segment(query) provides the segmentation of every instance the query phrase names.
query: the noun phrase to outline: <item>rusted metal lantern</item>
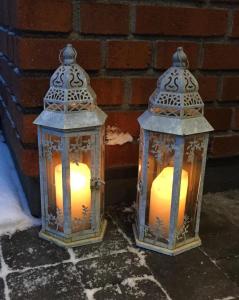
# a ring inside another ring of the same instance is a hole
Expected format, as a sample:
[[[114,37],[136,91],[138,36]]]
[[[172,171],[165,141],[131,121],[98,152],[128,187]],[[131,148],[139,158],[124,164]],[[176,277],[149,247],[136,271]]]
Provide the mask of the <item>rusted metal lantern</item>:
[[[136,208],[136,223],[133,227],[137,246],[170,255],[175,255],[200,245],[201,241],[198,234],[199,228],[202,194],[209,132],[214,130],[203,115],[204,111],[204,105],[198,92],[198,84],[194,76],[189,71],[187,57],[180,46],[173,56],[173,65],[158,80],[156,89],[150,97],[148,110],[138,118],[141,127],[138,181],[138,188]]]
[[[38,127],[38,135],[40,170],[42,221],[42,229],[39,237],[52,241],[61,246],[70,247],[98,242],[102,240],[106,227],[106,221],[103,216],[104,202],[104,124],[107,116],[96,104],[96,96],[90,85],[89,75],[76,63],[77,52],[69,43],[60,53],[61,66],[55,71],[50,81],[50,87],[44,98],[44,110],[34,122]]]

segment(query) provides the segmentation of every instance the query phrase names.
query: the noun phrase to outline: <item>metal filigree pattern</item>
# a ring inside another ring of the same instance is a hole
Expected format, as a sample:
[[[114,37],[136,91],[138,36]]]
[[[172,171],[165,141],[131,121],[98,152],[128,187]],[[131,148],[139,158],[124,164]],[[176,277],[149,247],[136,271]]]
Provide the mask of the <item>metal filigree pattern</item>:
[[[76,63],[76,52],[73,47],[70,45],[63,49],[63,60],[61,60],[62,65],[55,71],[51,78],[50,87],[44,98],[44,108],[49,111],[66,112],[73,112],[82,110],[86,110],[91,111],[95,109],[96,105],[96,96],[90,85],[89,77],[85,71]],[[73,56],[73,52],[75,53]]]
[[[164,155],[169,154],[170,152],[172,155],[175,149],[175,137],[168,135],[157,135],[159,134],[153,135],[153,133],[151,137],[152,139],[152,145],[150,151],[158,162],[161,162]]]
[[[74,139],[75,142],[71,142],[69,145],[69,152],[72,153],[72,161],[78,165],[81,161],[80,159],[81,155],[80,156],[81,152],[86,152],[91,150],[92,148],[91,138],[87,136],[81,137],[83,136],[79,136],[75,138]]]
[[[72,229],[73,231],[77,231],[87,229],[89,228],[90,220],[90,212],[89,208],[84,205],[82,205],[82,217],[80,218],[76,218],[78,217],[73,218],[72,223]]]
[[[188,144],[186,148],[187,162],[192,163],[193,163],[195,152],[196,151],[201,151],[201,155],[203,155],[204,143],[204,138],[202,137],[194,137],[194,139],[188,142]]]
[[[144,228],[144,233],[145,237],[153,241],[154,245],[157,242],[167,242],[168,240],[166,236],[166,229],[164,224],[162,220],[158,217],[156,217],[155,223],[152,225],[145,225]]]
[[[167,70],[159,79],[157,83],[157,88],[153,93],[150,98],[149,105],[149,110],[155,114],[173,117],[186,118],[192,117],[199,116],[203,114],[203,109],[204,105],[200,96],[198,92],[198,85],[197,81],[190,71],[186,69],[187,64],[179,60],[174,62],[172,67]],[[182,49],[178,49],[178,57],[186,56],[182,51]]]
[[[52,160],[52,158],[53,152],[61,152],[62,150],[62,143],[60,139],[58,140],[52,140],[50,136],[49,139],[44,140],[43,145],[44,152],[47,159],[48,160]]]
[[[165,79],[166,81],[164,85],[164,89],[169,92],[177,92],[179,88],[179,82],[178,84],[179,78],[179,74],[178,69],[174,68],[176,69],[172,69],[171,71]]]
[[[77,142],[69,144],[69,152],[75,152],[84,151],[88,151],[92,149],[92,147],[91,138],[89,137],[85,138],[87,137],[81,138],[83,137],[76,137],[75,140]]]
[[[64,222],[64,216],[63,211],[59,208],[57,208],[56,211],[56,215],[54,215],[51,213],[48,214],[48,224],[49,226],[53,226],[56,227],[56,230],[59,231],[61,227],[62,228],[63,228]]]
[[[176,234],[176,238],[179,242],[181,240],[185,240],[187,239],[187,235],[189,231],[190,224],[191,220],[190,222],[190,217],[186,215],[184,217],[184,221],[182,226],[177,230]]]
[[[93,224],[93,220],[94,214],[90,212],[89,208],[83,205],[82,206],[82,217],[80,218],[74,217],[72,220],[72,230],[75,232],[81,230],[89,229],[90,225],[91,225],[92,230],[94,228]],[[57,231],[62,230],[64,225],[64,217],[63,210],[59,208],[56,209],[56,214],[49,213],[47,221],[48,221],[48,225],[52,227],[55,227]]]

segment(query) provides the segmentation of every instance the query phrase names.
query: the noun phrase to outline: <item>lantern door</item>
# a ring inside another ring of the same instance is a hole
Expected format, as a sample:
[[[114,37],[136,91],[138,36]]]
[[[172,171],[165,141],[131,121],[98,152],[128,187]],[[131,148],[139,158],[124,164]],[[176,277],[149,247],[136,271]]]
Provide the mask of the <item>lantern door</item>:
[[[46,228],[57,235],[61,235],[65,237],[70,236],[72,242],[73,241],[97,234],[100,229],[103,212],[102,204],[103,202],[103,186],[98,182],[101,182],[103,163],[100,148],[101,138],[100,129],[96,128],[89,131],[72,132],[64,133],[42,129],[42,162],[45,179],[44,213],[46,217]]]

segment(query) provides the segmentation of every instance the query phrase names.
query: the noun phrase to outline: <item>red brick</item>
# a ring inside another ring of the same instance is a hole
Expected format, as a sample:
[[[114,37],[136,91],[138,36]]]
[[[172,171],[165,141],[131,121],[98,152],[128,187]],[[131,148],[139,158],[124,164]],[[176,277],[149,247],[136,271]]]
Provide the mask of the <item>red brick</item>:
[[[127,143],[121,146],[117,145],[111,146],[106,146],[105,153],[105,158],[106,168],[117,167],[122,167],[136,165],[138,164],[138,148],[139,148],[138,144],[131,143]]]
[[[80,16],[81,32],[87,34],[101,34],[105,35],[110,34],[120,34],[124,35],[129,33],[129,9],[128,5],[113,4],[99,3],[94,3],[82,3],[80,7]]]
[[[227,108],[205,108],[205,116],[210,123],[214,128],[216,130],[227,130],[231,128],[232,110],[233,109]]]
[[[108,48],[107,69],[143,69],[147,68],[150,64],[151,60],[151,46],[150,42],[144,41],[108,41]]]
[[[151,34],[181,36],[221,36],[225,34],[227,29],[227,10],[194,8],[182,7],[162,7],[153,5],[155,6],[138,6],[136,10],[136,24],[135,33],[140,34]]]
[[[117,127],[124,132],[129,132],[134,138],[138,138],[139,134],[139,124],[137,120],[137,118],[144,112],[140,111],[109,111],[108,113],[107,111],[108,117],[106,122],[106,126],[110,125],[111,126],[115,126]]]
[[[100,42],[91,40],[82,40],[72,41],[63,39],[37,38],[17,38],[16,47],[15,64],[19,67],[23,69],[33,70],[37,69],[42,70],[51,70],[57,68],[59,65],[58,57],[59,55],[59,51],[64,48],[67,43],[72,43],[76,49],[78,53],[78,57],[77,62],[84,68],[90,70],[98,70],[101,66]]]
[[[214,76],[199,76],[197,78],[199,85],[199,92],[204,102],[208,102],[219,99],[218,98],[218,77]]]
[[[14,4],[12,6],[12,22],[11,26],[18,29],[23,30],[48,31],[49,32],[68,32],[72,30],[72,6],[71,1],[67,0],[33,0],[13,0]]]
[[[210,153],[213,157],[224,157],[235,156],[239,154],[239,135],[235,135],[218,136],[214,136],[212,139],[212,141]]]
[[[39,107],[43,106],[43,98],[45,95],[49,87],[49,78],[41,77],[20,77],[14,81],[14,90],[18,103],[23,107],[29,108],[30,107]]]
[[[1,85],[0,89],[0,93],[2,94],[4,102],[5,103],[12,119],[16,127],[18,134],[19,132],[20,139],[23,144],[36,144],[37,142],[37,129],[33,122],[37,116],[36,114],[24,114],[20,107],[13,101],[13,98],[8,88]]]
[[[224,77],[223,80],[223,88],[221,100],[224,101],[238,101],[239,99],[239,77]]]
[[[157,78],[153,78],[142,77],[138,78],[133,78],[131,79],[132,91],[131,104],[148,104],[150,94],[151,95],[152,94],[156,87]]]
[[[199,45],[195,43],[189,42],[174,41],[172,42],[162,42],[160,41],[156,43],[156,51],[157,49],[156,58],[156,63],[155,68],[158,69],[165,69],[169,68],[172,64],[172,56],[176,51],[177,47],[183,47],[185,52],[187,55],[189,62],[189,68],[192,69],[196,69],[198,64]]]
[[[20,138],[23,144],[37,144],[37,126],[33,124],[33,122],[36,118],[38,116],[34,114],[24,114],[20,111],[18,111],[15,122],[16,122],[17,129],[20,136]]]
[[[235,108],[234,110],[233,121],[232,125],[232,129],[237,130],[239,130],[239,108]]]
[[[13,67],[5,58],[0,56],[0,73],[3,78],[7,83],[12,90],[13,83],[15,82],[15,81],[17,77],[17,73],[14,71]]]
[[[11,125],[9,121],[9,120],[4,113],[3,109],[0,109],[3,128],[7,136],[7,141],[9,142],[10,146],[14,153],[15,158],[16,156],[17,163],[20,169],[24,175],[29,176],[38,176],[39,174],[38,152],[36,149],[29,149],[24,147],[21,142],[17,137],[17,134],[15,130]]]
[[[233,17],[233,26],[231,34],[232,37],[239,37],[239,11],[235,11]]]
[[[234,58],[239,57],[239,45],[235,44],[206,44],[204,48],[204,58],[202,67],[203,69],[216,70],[239,69],[239,60]]]
[[[122,79],[120,78],[92,78],[91,81],[91,85],[95,92],[97,96],[97,103],[100,105],[118,105],[122,103],[123,102],[124,94],[124,83]]]

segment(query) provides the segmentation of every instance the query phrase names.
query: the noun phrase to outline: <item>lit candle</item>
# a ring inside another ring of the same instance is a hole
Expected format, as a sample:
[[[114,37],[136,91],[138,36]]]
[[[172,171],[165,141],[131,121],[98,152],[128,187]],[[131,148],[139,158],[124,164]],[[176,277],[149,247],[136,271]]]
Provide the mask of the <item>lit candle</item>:
[[[87,220],[89,221],[89,216],[91,208],[91,194],[90,183],[91,175],[89,167],[85,164],[81,163],[78,164],[74,163],[70,163],[70,180],[71,202],[71,215],[72,219],[77,218],[83,219],[83,211],[82,206],[87,207],[88,211],[88,216]],[[63,211],[63,199],[62,176],[62,165],[58,164],[55,168],[55,182],[56,202],[56,206]]]
[[[160,221],[163,238],[168,238],[170,220],[171,204],[172,192],[174,167],[165,167],[162,171],[154,180],[151,187],[150,201],[149,220],[149,226],[156,229],[157,223],[157,217]],[[180,192],[179,203],[177,228],[179,228],[183,225],[186,200],[188,184],[188,172],[182,169]]]

